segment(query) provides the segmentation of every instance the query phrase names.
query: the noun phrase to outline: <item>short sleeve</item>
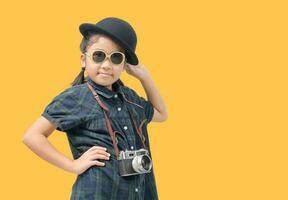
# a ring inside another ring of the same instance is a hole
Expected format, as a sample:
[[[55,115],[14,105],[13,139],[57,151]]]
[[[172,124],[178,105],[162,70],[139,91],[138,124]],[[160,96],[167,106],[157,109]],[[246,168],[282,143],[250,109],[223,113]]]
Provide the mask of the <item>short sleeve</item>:
[[[80,103],[77,97],[70,88],[68,88],[52,99],[52,101],[47,105],[42,114],[43,118],[44,117],[52,123],[57,127],[56,129],[60,131],[64,132],[76,126],[81,123],[81,118],[80,114],[81,108]]]
[[[143,98],[144,97],[139,96],[140,105],[144,108],[145,115],[147,119],[147,123],[151,122],[152,119],[154,114],[154,107],[150,101]]]
[[[131,99],[142,107],[143,107],[144,111],[147,121],[147,123],[151,122],[152,119],[154,114],[154,107],[152,103],[148,100],[147,100],[143,97],[139,96],[133,89],[129,88],[130,92],[131,92],[129,96],[130,96]]]

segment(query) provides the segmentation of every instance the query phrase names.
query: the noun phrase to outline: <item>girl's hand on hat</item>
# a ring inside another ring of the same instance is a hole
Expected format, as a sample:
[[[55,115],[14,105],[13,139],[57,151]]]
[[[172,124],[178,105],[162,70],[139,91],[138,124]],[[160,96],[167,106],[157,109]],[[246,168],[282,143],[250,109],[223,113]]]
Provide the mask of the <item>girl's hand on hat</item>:
[[[110,154],[108,153],[106,148],[98,146],[93,146],[85,152],[77,159],[73,160],[73,171],[78,175],[79,175],[85,171],[90,167],[96,165],[94,166],[102,167],[100,166],[105,166],[105,163],[103,162],[98,161],[98,159],[109,160],[110,158]]]
[[[140,63],[137,65],[132,65],[128,63],[126,63],[124,67],[125,71],[129,74],[140,80],[146,79],[146,78],[150,76],[148,71],[144,65]]]

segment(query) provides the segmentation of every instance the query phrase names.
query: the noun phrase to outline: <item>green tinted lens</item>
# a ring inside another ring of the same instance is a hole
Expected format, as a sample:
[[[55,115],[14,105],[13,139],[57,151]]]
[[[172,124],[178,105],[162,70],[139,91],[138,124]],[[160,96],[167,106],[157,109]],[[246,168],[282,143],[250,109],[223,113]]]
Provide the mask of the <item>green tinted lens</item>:
[[[106,56],[104,52],[100,51],[97,51],[93,52],[92,58],[93,56],[93,60],[95,63],[99,63],[102,62],[105,58]]]
[[[145,170],[149,170],[150,168],[150,163],[151,163],[149,158],[148,158],[145,154],[142,158],[141,162],[142,166]]]
[[[111,62],[114,64],[121,64],[124,58],[122,54],[120,53],[115,52],[115,54],[114,52],[111,56]]]

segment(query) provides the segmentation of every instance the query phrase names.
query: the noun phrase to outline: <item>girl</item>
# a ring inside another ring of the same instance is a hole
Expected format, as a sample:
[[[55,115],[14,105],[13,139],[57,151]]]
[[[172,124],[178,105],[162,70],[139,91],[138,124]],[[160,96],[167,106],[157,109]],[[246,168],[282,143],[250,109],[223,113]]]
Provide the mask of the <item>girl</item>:
[[[146,150],[152,162],[147,126],[150,121],[161,122],[167,120],[167,112],[163,100],[144,65],[138,63],[138,59],[135,53],[137,39],[135,31],[129,23],[119,18],[109,17],[102,20],[95,24],[82,23],[79,28],[83,38],[80,45],[81,55],[80,59],[82,67],[80,73],[73,82],[71,87],[66,89],[55,97],[46,107],[38,120],[28,129],[23,138],[23,142],[37,155],[58,167],[70,172],[77,174],[77,178],[72,187],[71,200],[125,200],[145,199],[153,200],[158,198],[153,168],[143,173],[129,174],[123,175],[123,169],[120,171],[120,152]],[[55,129],[66,133],[74,160],[68,158],[54,148],[47,139]],[[132,89],[124,85],[119,78],[123,71],[136,78],[141,82],[147,96],[148,100],[141,97]],[[145,167],[149,160],[142,159],[140,165]]]

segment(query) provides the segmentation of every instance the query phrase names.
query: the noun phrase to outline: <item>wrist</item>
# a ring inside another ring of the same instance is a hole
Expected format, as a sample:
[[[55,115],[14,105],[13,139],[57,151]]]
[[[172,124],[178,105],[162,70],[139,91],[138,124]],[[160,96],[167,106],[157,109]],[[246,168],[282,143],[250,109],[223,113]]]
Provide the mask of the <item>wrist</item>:
[[[142,76],[138,78],[140,82],[144,82],[152,78],[150,76],[149,74],[146,75]]]
[[[72,173],[77,174],[76,165],[75,164],[75,160],[70,160],[69,165],[68,171]]]

